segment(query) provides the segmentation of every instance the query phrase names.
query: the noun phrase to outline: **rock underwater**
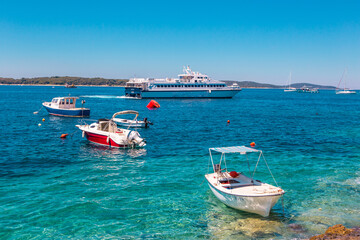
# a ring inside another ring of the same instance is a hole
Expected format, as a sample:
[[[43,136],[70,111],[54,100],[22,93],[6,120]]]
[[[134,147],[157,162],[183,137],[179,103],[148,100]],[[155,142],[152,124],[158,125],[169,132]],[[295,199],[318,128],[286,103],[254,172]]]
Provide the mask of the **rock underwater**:
[[[360,240],[360,227],[351,229],[349,229],[345,227],[341,224],[337,224],[327,229],[324,234],[319,235],[311,237],[310,240],[328,240],[332,239],[343,240]]]

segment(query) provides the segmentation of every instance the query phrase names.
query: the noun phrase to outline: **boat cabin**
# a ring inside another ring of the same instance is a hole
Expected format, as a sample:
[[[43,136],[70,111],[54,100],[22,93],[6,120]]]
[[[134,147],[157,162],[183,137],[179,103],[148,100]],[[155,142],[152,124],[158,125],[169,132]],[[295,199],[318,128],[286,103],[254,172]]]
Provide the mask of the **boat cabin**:
[[[54,97],[49,105],[49,106],[62,109],[67,109],[76,108],[76,99],[77,101],[78,97],[56,97],[55,99]]]

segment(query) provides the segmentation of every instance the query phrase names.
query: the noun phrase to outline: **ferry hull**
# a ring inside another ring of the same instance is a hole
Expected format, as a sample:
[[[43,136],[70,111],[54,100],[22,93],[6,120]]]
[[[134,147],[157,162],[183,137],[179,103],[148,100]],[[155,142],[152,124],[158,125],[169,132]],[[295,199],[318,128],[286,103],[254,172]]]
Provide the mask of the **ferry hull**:
[[[281,196],[281,194],[277,195],[259,196],[245,196],[229,194],[223,192],[218,190],[209,183],[208,184],[211,190],[214,194],[221,202],[230,207],[247,212],[258,214],[264,217],[269,216],[270,211],[277,202]]]
[[[76,110],[68,109],[61,109],[53,108],[43,105],[50,115],[60,116],[69,117],[89,117],[90,115],[90,109],[74,109]]]
[[[183,91],[145,91],[141,92],[141,98],[145,99],[150,98],[231,98],[241,91],[240,89],[236,90],[205,90]]]

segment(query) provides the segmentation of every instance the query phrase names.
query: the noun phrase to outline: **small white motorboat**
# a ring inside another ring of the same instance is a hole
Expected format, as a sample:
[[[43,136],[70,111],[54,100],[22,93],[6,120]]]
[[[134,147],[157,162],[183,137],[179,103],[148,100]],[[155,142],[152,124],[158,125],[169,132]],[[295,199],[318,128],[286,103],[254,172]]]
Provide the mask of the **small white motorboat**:
[[[146,145],[146,141],[140,137],[140,134],[136,131],[125,129],[118,128],[116,123],[112,120],[118,115],[127,114],[125,110],[125,112],[118,112],[113,115],[111,119],[100,119],[96,122],[89,125],[85,123],[84,125],[76,125],[83,133],[83,137],[85,136],[88,140],[95,143],[112,147],[125,148],[130,148],[143,147]]]
[[[243,146],[236,146],[232,147],[209,148],[210,158],[214,172],[209,174],[206,174],[205,177],[211,190],[218,199],[226,205],[233,208],[252,213],[258,214],[265,217],[269,215],[271,209],[285,192],[284,190],[277,186],[276,187],[258,180],[254,180],[253,177],[259,162],[262,157],[267,165],[268,166],[261,150],[250,148]],[[228,173],[225,156],[226,153],[237,153],[241,155],[246,155],[246,159],[248,153],[258,153],[258,159],[253,173],[250,172],[250,166],[248,161],[250,175],[246,176],[241,172],[232,171]],[[213,162],[212,151],[221,153],[220,161],[217,165]],[[226,166],[223,170],[221,167],[222,163]],[[269,168],[268,168],[271,175],[273,176]],[[275,185],[277,184],[274,178]]]
[[[128,111],[124,111],[123,110],[122,115],[130,114],[135,116],[132,120],[130,119],[117,118],[113,118],[113,121],[117,123],[118,125],[126,127],[143,128],[148,128],[148,127],[153,124],[145,118],[143,119],[145,120],[138,120],[139,113],[137,111],[129,110]]]
[[[90,109],[88,108],[84,108],[83,105],[85,104],[85,100],[81,100],[82,107],[80,108],[76,107],[76,102],[78,98],[79,97],[72,97],[68,96],[70,97],[59,97],[53,98],[51,102],[43,102],[42,104],[44,108],[48,111],[50,115],[60,116],[67,117],[89,117],[90,115]]]

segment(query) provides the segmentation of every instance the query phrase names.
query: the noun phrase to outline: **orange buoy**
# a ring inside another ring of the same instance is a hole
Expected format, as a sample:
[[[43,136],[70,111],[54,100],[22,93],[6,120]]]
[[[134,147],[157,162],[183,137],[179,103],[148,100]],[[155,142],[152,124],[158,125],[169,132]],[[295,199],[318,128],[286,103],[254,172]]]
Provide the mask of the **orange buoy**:
[[[42,120],[44,123],[45,119],[45,118],[43,118]]]
[[[230,120],[227,120],[227,123],[230,124]]]
[[[255,142],[251,142],[250,145],[251,147],[255,147],[256,143],[255,145]]]
[[[65,138],[69,135],[67,134],[63,134],[59,137],[61,138]]]
[[[148,109],[153,109],[160,108],[160,104],[154,100],[151,100],[147,106]]]

